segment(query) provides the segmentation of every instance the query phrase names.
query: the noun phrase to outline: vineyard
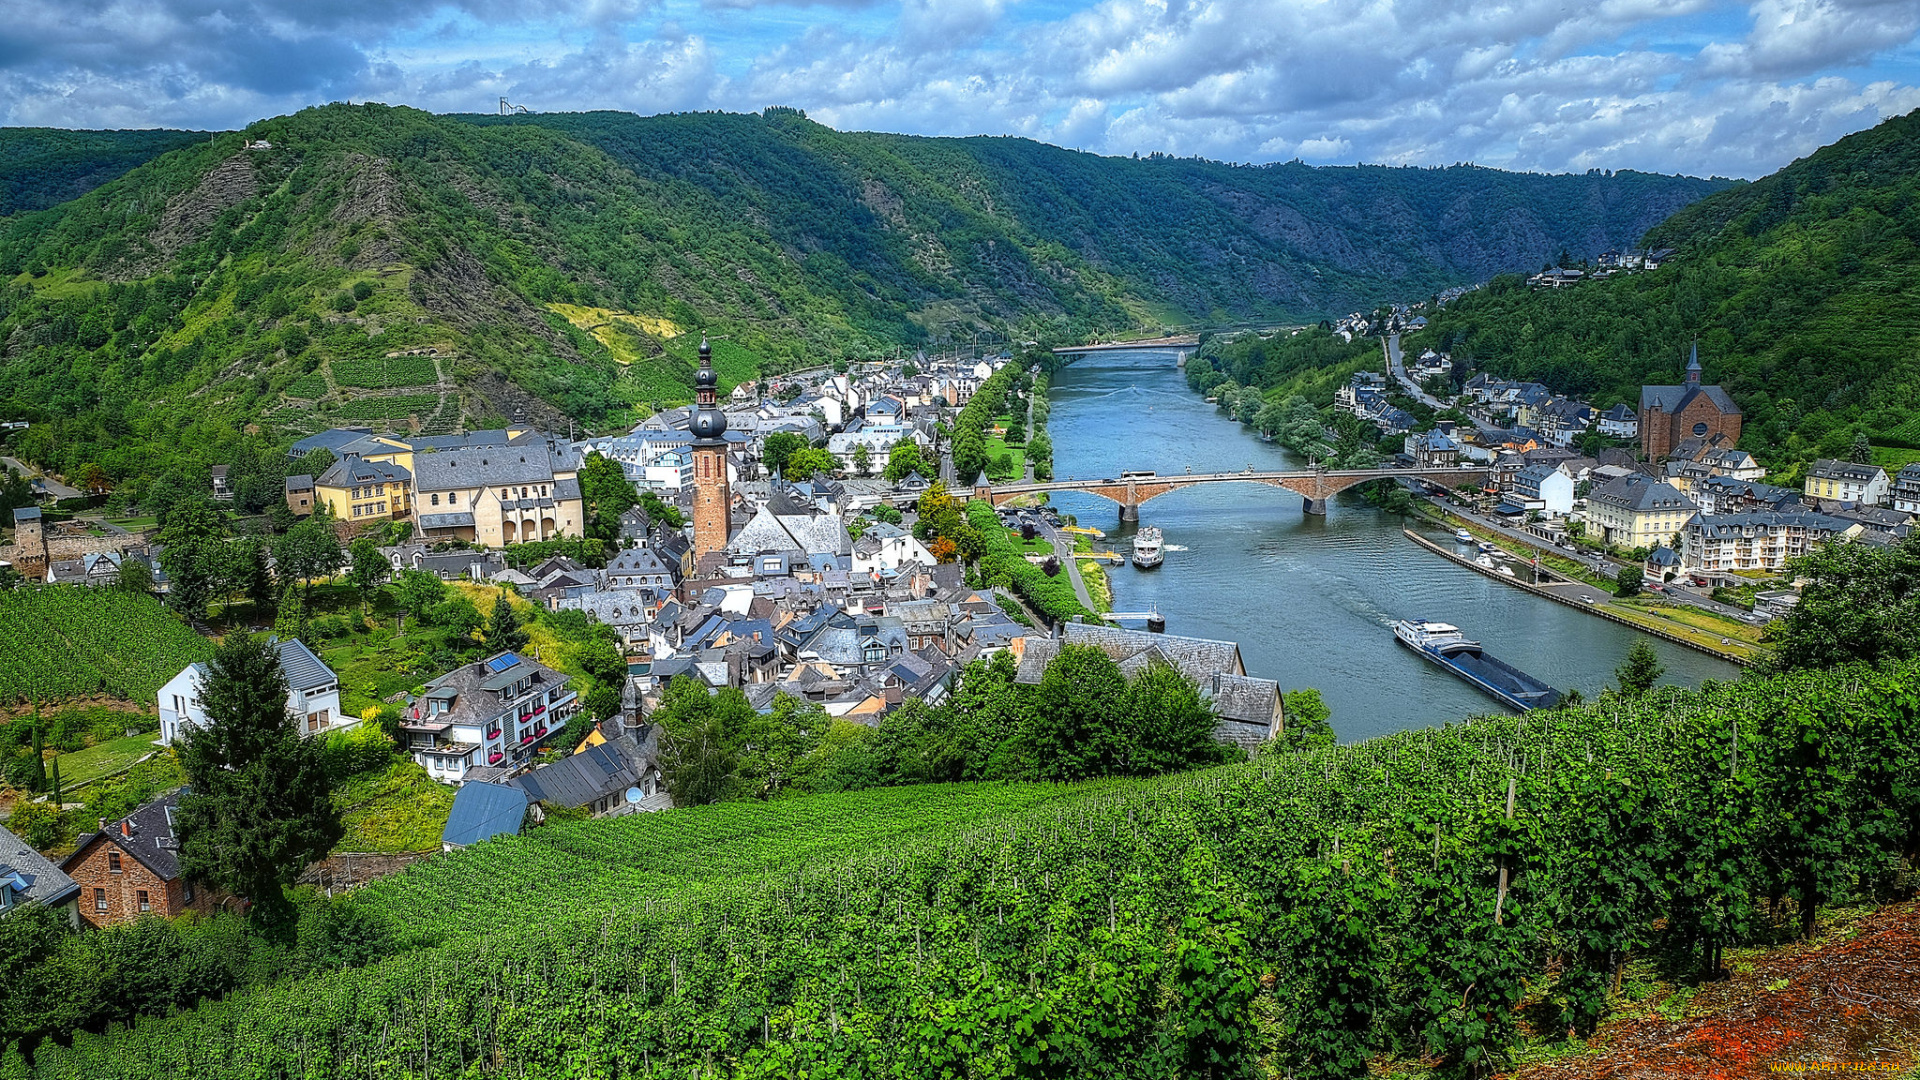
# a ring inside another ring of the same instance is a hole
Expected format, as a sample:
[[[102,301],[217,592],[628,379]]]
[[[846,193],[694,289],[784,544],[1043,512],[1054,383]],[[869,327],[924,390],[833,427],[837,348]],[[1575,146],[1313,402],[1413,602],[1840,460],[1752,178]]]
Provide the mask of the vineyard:
[[[416,415],[423,417],[430,415],[438,408],[439,399],[434,393],[362,398],[345,402],[336,407],[340,417],[352,420],[404,419]]]
[[[386,960],[237,995],[188,1013],[41,1050],[34,1068],[11,1056],[0,1075],[61,1077],[584,1076],[1362,1076],[1384,1056],[1484,1077],[1508,1060],[1523,996],[1548,1031],[1592,1030],[1621,963],[1656,950],[1675,970],[1715,970],[1727,945],[1792,936],[1803,912],[1891,888],[1920,835],[1920,797],[1907,782],[1920,754],[1920,666],[1749,679],[1518,718],[1495,718],[1158,780],[1085,786],[930,786],[557,825],[434,860],[348,896],[346,906],[390,932]]]
[[[102,694],[141,703],[151,701],[159,687],[190,663],[208,658],[214,647],[154,599],[110,589],[60,586],[18,588],[0,592],[0,703],[50,702]]]
[[[331,364],[332,377],[339,386],[373,389],[383,389],[435,385],[439,376],[432,358],[418,357],[396,357],[375,359],[337,360]]]

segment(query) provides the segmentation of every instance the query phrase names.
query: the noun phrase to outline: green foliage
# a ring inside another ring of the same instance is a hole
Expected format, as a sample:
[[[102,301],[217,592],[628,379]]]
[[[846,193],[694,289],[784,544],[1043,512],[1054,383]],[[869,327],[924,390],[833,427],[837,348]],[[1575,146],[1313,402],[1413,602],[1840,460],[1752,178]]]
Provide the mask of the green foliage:
[[[1920,536],[1909,536],[1897,544],[1884,546],[1855,543],[1829,544],[1799,559],[1794,566],[1795,575],[1806,580],[1800,602],[1793,610],[1767,627],[1765,638],[1772,648],[1767,663],[1779,669],[1831,667],[1852,660],[1876,661],[1920,657]]]
[[[839,471],[840,463],[836,457],[824,448],[806,447],[788,453],[783,463],[783,477],[792,480],[806,480],[817,473],[832,476]]]
[[[436,380],[435,362],[429,357],[382,357],[375,359],[340,360],[328,365],[333,379],[339,386],[372,389],[385,389],[433,385]],[[299,394],[290,386],[287,392],[293,396],[317,396],[317,394]]]
[[[154,599],[120,590],[65,586],[30,586],[0,591],[0,702],[51,701],[101,694],[136,701],[150,701],[159,687],[189,664],[210,657],[214,647]]]
[[[1529,290],[1516,279],[1502,279],[1451,304],[1434,318],[1426,339],[1499,375],[1535,379],[1604,407],[1620,401],[1636,403],[1640,385],[1678,383],[1696,337],[1709,382],[1723,384],[1744,411],[1742,445],[1777,466],[1848,454],[1863,433],[1884,446],[1912,442],[1910,404],[1920,393],[1920,359],[1908,345],[1920,330],[1920,292],[1915,291],[1916,244],[1920,244],[1920,119],[1908,114],[1843,139],[1759,181],[1707,197],[1648,232],[1646,245],[1678,247],[1679,256],[1655,270],[1559,290]]]
[[[1067,622],[1077,615],[1092,615],[1079,601],[1065,574],[1049,578],[1040,567],[1027,561],[1013,534],[1001,524],[990,505],[983,501],[971,501],[966,506],[966,518],[980,537],[979,573],[986,587],[1008,589],[1050,622]]]
[[[584,534],[611,546],[619,541],[621,516],[640,502],[636,487],[626,476],[620,464],[596,452],[588,453],[581,466],[578,476],[586,516]]]
[[[794,453],[809,446],[806,439],[797,433],[789,431],[778,431],[766,436],[763,445],[763,460],[766,467],[771,473],[784,477],[788,475],[786,468],[787,461]]]
[[[166,152],[204,141],[205,133],[162,129],[86,131],[16,127],[0,130],[0,217],[45,209],[77,197]]]
[[[1330,722],[1331,711],[1316,688],[1306,688],[1283,693],[1284,721],[1281,737],[1273,748],[1288,752],[1317,749],[1333,745],[1338,740]]]
[[[529,640],[529,634],[520,625],[519,619],[508,597],[507,591],[503,588],[496,597],[484,638],[485,649],[490,653],[521,650],[525,648]]]
[[[902,439],[890,448],[883,475],[889,482],[898,483],[911,474],[917,474],[929,480],[938,478],[938,464],[928,461],[922,454],[919,445],[910,439]]]
[[[1644,574],[1641,563],[1637,560],[1629,560],[1628,564],[1621,567],[1615,576],[1615,596],[1623,598],[1637,596],[1642,592]]]
[[[1614,672],[1621,693],[1631,695],[1643,694],[1652,689],[1666,669],[1652,647],[1644,638],[1636,637],[1624,661]]]
[[[180,800],[177,823],[181,874],[251,900],[256,916],[268,923],[282,921],[292,913],[283,892],[309,863],[325,855],[342,836],[342,827],[329,798],[329,783],[321,744],[300,737],[287,710],[287,685],[274,650],[263,640],[234,633],[212,658],[200,693],[207,725],[188,729],[179,757],[191,789]]]

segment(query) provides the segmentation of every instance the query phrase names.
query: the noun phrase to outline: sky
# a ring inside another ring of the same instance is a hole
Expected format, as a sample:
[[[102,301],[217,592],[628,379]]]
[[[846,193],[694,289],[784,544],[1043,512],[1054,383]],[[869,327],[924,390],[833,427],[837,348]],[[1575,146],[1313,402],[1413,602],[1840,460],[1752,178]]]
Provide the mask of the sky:
[[[939,135],[1011,134],[1106,154],[1161,152],[1230,161],[1444,165],[1461,162],[1545,172],[1624,169],[1756,178],[1849,133],[1920,107],[1919,0],[1207,0],[360,0],[9,0],[0,27],[0,125],[225,128],[331,101],[380,101],[442,112],[496,112],[501,98],[538,112],[609,109],[646,113],[791,106],[834,128]]]

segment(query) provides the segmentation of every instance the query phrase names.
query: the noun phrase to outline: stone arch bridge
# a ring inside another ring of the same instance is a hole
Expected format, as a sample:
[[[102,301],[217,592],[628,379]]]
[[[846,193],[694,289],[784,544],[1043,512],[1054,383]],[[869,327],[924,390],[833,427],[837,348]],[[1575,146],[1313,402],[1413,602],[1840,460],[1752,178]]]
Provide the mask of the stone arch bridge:
[[[1465,482],[1488,482],[1489,469],[1476,466],[1445,466],[1339,470],[1247,471],[1199,474],[1160,474],[1153,472],[1126,472],[1115,478],[976,485],[973,497],[990,501],[995,506],[1023,495],[1061,491],[1081,491],[1102,497],[1119,504],[1121,521],[1138,521],[1140,505],[1147,501],[1177,489],[1203,484],[1254,483],[1284,488],[1303,497],[1305,514],[1325,516],[1328,498],[1341,491],[1372,480],[1403,478],[1418,479],[1449,490]]]

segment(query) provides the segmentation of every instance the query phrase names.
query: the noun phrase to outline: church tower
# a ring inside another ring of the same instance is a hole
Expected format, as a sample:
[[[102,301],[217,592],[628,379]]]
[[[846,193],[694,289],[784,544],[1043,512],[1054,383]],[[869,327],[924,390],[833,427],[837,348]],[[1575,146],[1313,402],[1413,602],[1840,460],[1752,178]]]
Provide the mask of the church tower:
[[[1697,340],[1693,345],[1690,359],[1685,376],[1685,386],[1690,387],[1697,387],[1701,385],[1702,367],[1698,354]]]
[[[693,523],[694,528],[693,555],[696,560],[710,553],[723,550],[729,539],[731,516],[731,499],[727,467],[728,453],[722,437],[727,427],[726,418],[716,405],[716,378],[711,366],[711,349],[704,336],[699,351],[700,365],[696,383],[696,405],[689,430],[695,439],[692,448],[694,472]]]

